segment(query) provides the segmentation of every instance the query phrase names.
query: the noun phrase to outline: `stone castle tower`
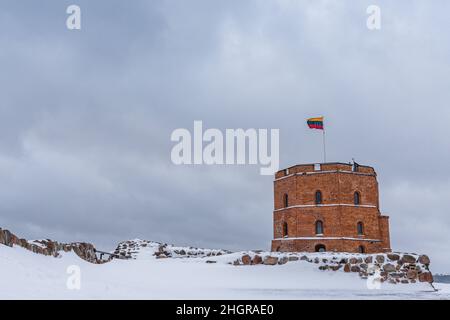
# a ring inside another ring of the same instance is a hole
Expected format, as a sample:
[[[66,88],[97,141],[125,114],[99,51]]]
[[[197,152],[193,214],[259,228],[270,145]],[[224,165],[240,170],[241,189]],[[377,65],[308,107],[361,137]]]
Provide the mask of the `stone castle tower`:
[[[272,243],[272,251],[304,251],[308,252],[321,251],[356,252],[367,253],[390,252],[389,217],[381,214],[379,208],[378,184],[375,171],[372,167],[355,164],[332,163],[298,165],[279,171],[275,174],[274,189],[274,239]]]

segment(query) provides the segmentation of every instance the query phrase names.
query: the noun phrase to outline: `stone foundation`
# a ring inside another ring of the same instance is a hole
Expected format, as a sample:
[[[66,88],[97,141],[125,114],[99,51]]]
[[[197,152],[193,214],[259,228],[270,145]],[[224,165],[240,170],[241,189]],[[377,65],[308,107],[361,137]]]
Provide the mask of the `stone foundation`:
[[[329,253],[283,253],[271,252],[267,253],[246,252],[238,259],[230,263],[236,266],[243,265],[281,265],[294,262],[304,262],[316,264],[318,269],[324,271],[337,271],[358,273],[361,278],[366,279],[370,277],[381,282],[386,282],[394,284],[401,284],[421,282],[433,283],[433,276],[429,269],[430,260],[427,255],[421,255],[405,253],[369,254]]]

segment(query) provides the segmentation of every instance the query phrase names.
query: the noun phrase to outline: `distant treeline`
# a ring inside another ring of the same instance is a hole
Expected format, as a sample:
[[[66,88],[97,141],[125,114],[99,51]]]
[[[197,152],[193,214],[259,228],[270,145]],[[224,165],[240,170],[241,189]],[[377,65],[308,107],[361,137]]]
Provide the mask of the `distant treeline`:
[[[434,276],[433,274],[434,282],[443,283],[450,283],[450,275],[439,274],[435,274]]]

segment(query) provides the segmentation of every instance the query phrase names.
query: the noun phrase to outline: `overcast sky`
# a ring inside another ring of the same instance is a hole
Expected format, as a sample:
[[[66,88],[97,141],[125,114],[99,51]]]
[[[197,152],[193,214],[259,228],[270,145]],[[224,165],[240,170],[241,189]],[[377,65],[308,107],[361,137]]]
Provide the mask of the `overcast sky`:
[[[354,157],[359,163],[374,166],[378,173],[381,211],[390,216],[392,246],[394,250],[430,254],[434,272],[450,272],[450,178],[450,44],[449,1],[302,1],[298,0],[258,1],[69,1],[4,1],[0,3],[0,226],[28,238],[51,238],[62,241],[90,241],[102,249],[113,249],[118,241],[139,238],[185,245],[232,249],[269,249],[272,236],[272,177],[259,175],[259,166],[175,166],[170,159],[170,135],[175,128],[193,128],[193,120],[202,120],[205,128],[280,128],[280,167],[322,161],[321,132],[307,129],[305,119],[311,116],[325,115],[329,161],[349,162]],[[74,3],[81,7],[82,29],[71,31],[66,28],[66,7]],[[366,9],[372,3],[381,7],[381,31],[371,31],[366,28]]]

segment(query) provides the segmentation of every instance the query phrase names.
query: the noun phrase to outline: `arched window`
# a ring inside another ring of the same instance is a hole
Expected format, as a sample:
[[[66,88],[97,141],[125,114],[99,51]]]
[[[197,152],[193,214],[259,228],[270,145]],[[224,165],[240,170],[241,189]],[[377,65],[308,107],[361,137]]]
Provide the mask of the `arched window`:
[[[283,222],[283,237],[288,237],[288,226],[287,222]]]
[[[325,245],[321,244],[319,244],[315,246],[315,252],[325,252],[326,250],[326,249]]]
[[[361,245],[358,247],[358,252],[361,253],[365,253],[365,247]]]
[[[355,205],[359,205],[360,203],[360,194],[359,192],[355,192],[354,195],[354,203]]]
[[[323,222],[319,220],[317,220],[315,226],[315,230],[316,234],[323,234]]]
[[[317,190],[319,191],[316,191],[315,196],[315,204],[321,204],[322,202],[322,195],[321,191]]]
[[[357,231],[358,235],[363,235],[364,233],[364,227],[362,222],[358,222],[357,225]]]
[[[289,205],[288,194],[284,194],[283,197],[283,204],[286,209]]]

